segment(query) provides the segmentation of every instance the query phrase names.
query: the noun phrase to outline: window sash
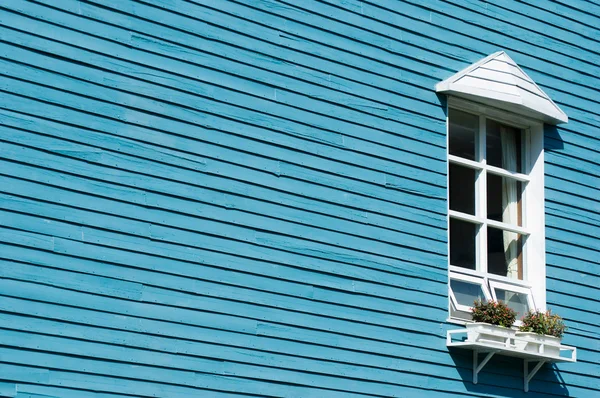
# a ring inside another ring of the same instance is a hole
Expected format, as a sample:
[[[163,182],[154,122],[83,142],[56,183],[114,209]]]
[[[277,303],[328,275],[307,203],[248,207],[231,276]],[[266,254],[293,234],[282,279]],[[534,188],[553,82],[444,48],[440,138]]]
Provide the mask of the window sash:
[[[492,274],[460,267],[452,265],[450,265],[450,272],[452,275],[460,277],[465,276],[469,276],[482,279],[487,279],[491,281],[494,281],[507,284],[508,285],[527,289],[531,289],[531,284],[526,281],[513,279],[500,275]]]
[[[485,297],[488,302],[492,297],[489,290],[486,285],[486,281],[485,277],[478,277],[455,273],[450,272],[450,280],[454,280],[463,281],[469,283],[475,284],[480,286]],[[471,306],[467,306],[460,304],[456,298],[455,294],[450,283],[449,288],[449,292],[451,300],[454,306],[458,311],[471,312]]]
[[[489,283],[491,293],[494,300],[497,300],[496,289],[500,289],[509,292],[524,294],[527,298],[528,306],[530,311],[536,309],[534,299],[530,288],[520,286],[516,286],[505,282],[490,280]]]
[[[475,136],[475,160],[464,159],[459,156],[448,154],[448,164],[455,164],[477,170],[479,174],[475,182],[475,215],[448,209],[449,218],[470,222],[479,226],[476,236],[475,253],[477,270],[484,273],[488,272],[488,227],[516,233],[521,235],[523,242],[522,264],[521,266],[523,278],[526,278],[526,270],[528,258],[527,252],[528,248],[527,239],[531,233],[527,226],[527,206],[529,175],[510,171],[486,164],[487,119],[498,119],[484,114],[479,114],[479,130]],[[487,173],[521,182],[524,186],[521,199],[523,204],[522,211],[522,226],[514,225],[487,218]],[[530,172],[530,159],[528,154],[530,138],[528,129],[524,126],[515,126],[522,131],[523,137],[521,146],[525,143],[522,162],[523,170]],[[453,106],[451,107],[469,113],[474,114],[473,110],[463,109]],[[508,123],[504,120],[498,120],[505,125],[514,125],[514,123]]]
[[[511,283],[519,284],[525,282],[530,285],[537,309],[546,310],[546,277],[545,224],[544,220],[545,214],[543,205],[545,196],[544,185],[544,147],[543,143],[544,131],[544,124],[539,119],[533,118],[503,110],[471,100],[462,99],[449,94],[447,104],[447,111],[451,108],[477,115],[483,115],[487,118],[521,129],[526,136],[521,141],[523,145],[522,155],[524,170],[530,179],[523,194],[522,221],[530,234],[525,240],[523,255],[523,280],[510,280]],[[448,141],[450,125],[449,120],[446,124]],[[470,270],[464,269],[459,269],[463,272]],[[478,263],[479,271],[483,270]],[[495,279],[503,277],[495,275]],[[450,263],[450,255],[447,262]],[[462,318],[451,316],[456,319]]]
[[[449,210],[449,216],[452,218],[480,225],[486,225],[495,228],[508,231],[517,233],[527,237],[530,233],[528,229],[515,225],[505,223],[494,220],[489,219],[485,219],[465,213],[460,212],[453,210]]]
[[[475,161],[448,154],[448,158],[449,162],[455,164],[459,165],[480,171],[485,170],[489,173],[503,177],[510,178],[520,182],[524,182],[526,183],[530,181],[530,177],[526,174],[521,173],[513,172],[500,168],[494,166],[488,165],[482,162]]]
[[[528,284],[521,281],[516,281],[505,277],[466,269],[459,267],[451,266],[449,274],[449,294],[451,303],[456,310],[470,313],[472,307],[459,304],[453,291],[450,284],[451,280],[457,280],[480,285],[486,300],[497,300],[495,289],[501,289],[510,292],[526,295],[528,304],[530,311],[536,308],[531,288]],[[521,322],[518,320],[514,323],[518,326]]]

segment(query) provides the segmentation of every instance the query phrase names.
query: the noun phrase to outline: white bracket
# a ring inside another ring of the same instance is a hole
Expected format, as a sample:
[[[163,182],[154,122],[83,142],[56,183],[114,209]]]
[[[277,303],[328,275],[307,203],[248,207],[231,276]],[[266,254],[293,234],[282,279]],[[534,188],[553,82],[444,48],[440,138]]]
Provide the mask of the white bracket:
[[[522,358],[524,362],[523,372],[524,382],[524,391],[528,393],[529,387],[529,383],[545,363],[554,363],[577,362],[576,347],[560,345],[532,340],[519,336],[507,338],[504,341],[481,339],[453,341],[453,336],[467,334],[467,329],[447,330],[447,347],[468,349],[473,351],[473,383],[478,384],[478,375],[485,366],[495,354],[516,358]],[[529,344],[533,344],[534,348],[538,345],[537,350],[527,350],[516,345],[511,341],[524,341]],[[559,354],[565,351],[571,355],[568,357]],[[479,354],[487,354],[480,362]],[[547,352],[546,347],[551,347],[555,350]],[[529,368],[531,363],[536,363],[531,370]],[[557,347],[560,353],[555,353]],[[498,337],[505,337],[500,335]]]
[[[529,384],[532,379],[541,368],[546,362],[542,360],[540,361],[532,360],[528,360],[524,359],[524,392],[529,392]],[[478,384],[478,374],[489,361],[493,356],[497,352],[488,352],[481,362],[479,362],[479,351],[475,350],[473,352],[473,384]],[[529,369],[529,363],[537,363],[531,371]]]
[[[531,380],[544,364],[546,361],[524,360],[524,392],[528,392],[529,390],[529,383]],[[529,371],[529,363],[534,363],[532,362],[537,362],[537,363],[533,369],[534,370]]]
[[[479,353],[476,349],[473,352],[473,384],[477,384],[478,382],[478,374],[488,362],[492,357],[495,353],[496,352],[489,352],[482,361],[478,364]]]

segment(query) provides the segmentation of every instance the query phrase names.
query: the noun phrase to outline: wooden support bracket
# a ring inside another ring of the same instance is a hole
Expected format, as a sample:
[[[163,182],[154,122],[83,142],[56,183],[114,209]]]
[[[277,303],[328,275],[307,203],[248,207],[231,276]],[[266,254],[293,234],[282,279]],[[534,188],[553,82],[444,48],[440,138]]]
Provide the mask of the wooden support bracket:
[[[459,341],[453,341],[452,337],[456,335],[467,335],[467,329],[447,330],[447,347],[452,348],[459,348],[472,350],[473,372],[473,383],[478,384],[478,376],[481,371],[495,354],[516,358],[520,358],[524,360],[523,369],[523,384],[525,393],[529,391],[529,384],[533,378],[545,363],[561,363],[576,362],[577,358],[576,354],[577,350],[575,347],[561,345],[542,343],[519,336],[515,337],[507,338],[503,341],[497,340],[492,340],[476,339],[472,341],[467,338]],[[527,350],[519,347],[510,341],[517,340],[540,345],[539,350]],[[559,353],[553,352],[546,352],[546,346],[551,346],[559,349]],[[570,354],[568,357],[560,354],[566,352]],[[480,354],[485,354],[485,356],[480,362]],[[530,365],[533,367],[530,371]]]
[[[489,361],[495,353],[496,352],[489,352],[482,361],[478,364],[479,357],[479,353],[477,350],[473,350],[473,383],[476,384],[478,383],[478,374]]]
[[[529,384],[532,379],[546,362],[542,360],[540,361],[532,360],[528,360],[524,359],[524,380],[524,392],[529,392]],[[473,352],[473,384],[478,384],[478,375],[483,368],[495,354],[495,352],[488,352],[481,362],[479,362],[479,353],[476,349]],[[530,363],[537,363],[530,371]]]
[[[528,392],[529,390],[529,383],[531,380],[540,369],[546,361],[524,360],[524,392]],[[534,368],[530,371],[529,370],[529,364],[534,362],[538,362],[537,363]]]

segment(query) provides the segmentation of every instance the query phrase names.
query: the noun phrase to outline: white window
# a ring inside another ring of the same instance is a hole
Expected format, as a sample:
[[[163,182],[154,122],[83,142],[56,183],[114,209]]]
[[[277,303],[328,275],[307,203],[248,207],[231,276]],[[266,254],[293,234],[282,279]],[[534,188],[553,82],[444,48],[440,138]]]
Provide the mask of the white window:
[[[448,112],[448,161],[449,237],[449,289],[451,318],[470,320],[470,307],[476,299],[492,299],[504,301],[517,312],[520,319],[529,309],[545,309],[545,278],[543,188],[543,124],[517,115],[450,97]]]
[[[532,308],[534,308],[534,301],[531,292],[529,288],[493,280],[489,280],[489,284],[492,294],[493,299],[502,301],[506,303],[518,313],[523,314],[530,310]]]
[[[450,290],[449,290],[451,302],[454,308],[459,311],[468,313],[475,300],[479,300],[486,301],[492,299],[488,289],[487,284],[484,278],[450,272]]]
[[[543,123],[556,124],[569,122],[567,116],[504,51],[499,51],[475,63],[436,85],[436,93],[448,95],[448,137],[449,301],[451,319],[471,320],[470,307],[475,299],[494,299],[504,301],[521,315],[530,309],[546,310],[545,275],[544,188]]]

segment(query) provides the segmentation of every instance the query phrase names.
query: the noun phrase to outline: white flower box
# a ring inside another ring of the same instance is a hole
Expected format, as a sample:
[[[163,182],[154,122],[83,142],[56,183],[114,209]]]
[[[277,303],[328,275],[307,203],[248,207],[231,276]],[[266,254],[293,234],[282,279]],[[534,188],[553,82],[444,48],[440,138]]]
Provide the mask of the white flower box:
[[[467,341],[472,342],[478,342],[489,343],[500,346],[511,347],[516,331],[510,328],[490,324],[486,323],[476,322],[475,323],[466,323],[467,333]]]
[[[515,337],[520,338],[515,340],[515,345],[517,349],[529,352],[555,356],[560,357],[560,347],[561,339],[550,335],[542,335],[530,332],[517,332]]]

